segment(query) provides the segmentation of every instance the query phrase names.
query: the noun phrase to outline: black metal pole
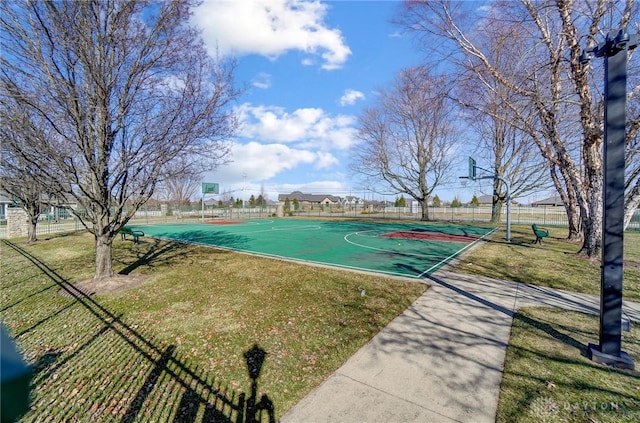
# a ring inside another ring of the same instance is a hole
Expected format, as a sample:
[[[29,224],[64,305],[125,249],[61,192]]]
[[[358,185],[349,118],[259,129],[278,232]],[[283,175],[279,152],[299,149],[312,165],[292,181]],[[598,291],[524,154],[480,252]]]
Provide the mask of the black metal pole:
[[[628,354],[621,350],[621,339],[623,268],[623,255],[625,168],[626,83],[627,79],[627,46],[617,48],[613,33],[608,36],[602,52],[605,58],[605,128],[603,154],[604,158],[603,217],[600,314],[599,345],[589,344],[589,353],[592,360],[612,366],[634,369],[634,365]]]

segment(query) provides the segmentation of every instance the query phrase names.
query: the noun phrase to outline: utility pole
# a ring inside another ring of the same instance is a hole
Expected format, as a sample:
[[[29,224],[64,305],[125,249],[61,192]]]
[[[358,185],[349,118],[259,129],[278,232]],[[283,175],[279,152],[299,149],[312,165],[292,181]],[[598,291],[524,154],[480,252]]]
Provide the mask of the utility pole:
[[[589,61],[592,54],[597,57],[605,57],[605,74],[604,149],[603,228],[602,243],[599,345],[589,344],[589,357],[596,362],[620,368],[634,369],[634,364],[629,355],[621,349],[622,314],[623,261],[625,168],[626,104],[627,63],[629,50],[637,47],[640,37],[636,34],[630,35],[626,29],[609,32],[604,42],[595,47],[585,49],[580,57],[581,64],[586,65]]]

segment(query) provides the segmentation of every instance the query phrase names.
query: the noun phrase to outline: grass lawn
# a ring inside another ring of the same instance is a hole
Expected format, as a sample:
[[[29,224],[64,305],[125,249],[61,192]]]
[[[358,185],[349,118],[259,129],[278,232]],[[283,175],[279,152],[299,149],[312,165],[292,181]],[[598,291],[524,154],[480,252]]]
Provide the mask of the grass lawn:
[[[615,370],[595,364],[587,356],[587,344],[599,342],[599,316],[544,308],[529,308],[516,313],[507,352],[498,408],[497,421],[506,423],[517,422],[537,423],[578,422],[640,422],[640,372]],[[565,228],[550,228],[550,238],[545,239],[542,245],[530,244],[534,237],[530,226],[513,226],[511,243],[504,242],[504,231],[494,234],[489,242],[474,250],[455,266],[453,271],[480,275],[596,295],[600,294],[600,269],[598,261],[589,261],[576,255],[581,245],[562,239],[568,234]],[[628,231],[625,235],[625,263],[623,285],[623,298],[628,301],[640,301],[640,234]],[[631,333],[623,333],[622,349],[631,356],[637,369],[640,365],[640,336],[637,321]]]
[[[631,423],[640,421],[640,373],[607,368],[594,363],[588,358],[586,344],[598,341],[598,317],[575,312],[559,312],[555,309],[543,308],[522,309],[515,317],[508,349],[498,408],[497,421],[502,423],[523,422],[531,423],[590,422]],[[640,335],[637,329],[623,335],[623,348],[634,360],[637,368],[640,363]]]
[[[479,275],[583,293],[600,295],[600,260],[589,261],[576,254],[582,245],[565,240],[568,233],[568,229],[550,227],[550,237],[544,239],[543,244],[531,244],[535,237],[529,225],[513,225],[512,230],[512,243],[507,243],[504,239],[504,231],[499,231],[492,236],[487,243],[472,251],[452,269],[454,272]],[[626,232],[624,239],[624,254],[623,299],[630,301],[640,302],[640,232]]]
[[[69,284],[92,277],[94,260],[93,238],[89,234],[55,236],[31,245],[0,242],[2,284],[0,307],[2,319],[34,367],[32,409],[22,421],[225,421],[237,421],[245,409],[272,412],[276,420],[333,371],[427,289],[423,284],[305,265],[144,238],[140,244],[116,239],[113,257],[116,271],[147,276],[145,284],[117,294],[86,296],[71,289]],[[254,364],[265,352],[266,356],[255,386],[249,376],[245,355],[249,354]]]

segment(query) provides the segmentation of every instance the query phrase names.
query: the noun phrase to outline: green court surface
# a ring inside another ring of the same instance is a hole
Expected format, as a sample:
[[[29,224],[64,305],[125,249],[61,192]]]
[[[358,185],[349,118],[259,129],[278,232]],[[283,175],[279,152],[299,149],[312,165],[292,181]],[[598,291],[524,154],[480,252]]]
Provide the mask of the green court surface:
[[[407,277],[420,278],[435,271],[496,229],[487,227],[424,223],[387,223],[356,221],[337,221],[277,219],[271,220],[236,221],[213,221],[208,223],[141,226],[132,226],[133,229],[143,230],[146,236],[216,247],[268,256]]]

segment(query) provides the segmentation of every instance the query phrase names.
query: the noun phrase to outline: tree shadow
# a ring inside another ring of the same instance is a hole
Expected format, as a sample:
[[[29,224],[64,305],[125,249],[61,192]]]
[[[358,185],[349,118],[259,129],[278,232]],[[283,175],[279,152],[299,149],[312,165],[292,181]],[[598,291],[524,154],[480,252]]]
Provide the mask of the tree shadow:
[[[249,239],[243,236],[224,233],[219,231],[212,232],[195,230],[171,234],[161,234],[154,238],[155,235],[151,234],[147,237],[152,240],[145,240],[141,239],[137,245],[142,245],[147,248],[145,252],[138,256],[136,260],[128,264],[121,270],[117,273],[125,275],[129,274],[141,266],[151,266],[157,263],[166,263],[172,260],[178,260],[188,256],[187,246],[191,244],[198,244],[221,249],[241,249]]]
[[[244,354],[251,385],[250,394],[232,389],[215,380],[215,376],[191,364],[178,350],[176,345],[163,343],[141,333],[135,325],[128,324],[97,301],[77,288],[48,265],[17,245],[4,241],[13,250],[32,263],[44,277],[53,282],[73,300],[16,335],[16,339],[26,341],[35,328],[48,322],[65,337],[65,345],[46,349],[33,363],[32,394],[37,402],[25,417],[25,421],[36,421],[46,413],[63,420],[103,420],[129,422],[151,419],[179,422],[225,422],[234,423],[275,422],[275,407],[267,395],[262,395],[258,401],[258,376],[268,353],[256,345]],[[65,313],[72,308],[81,309],[84,317],[68,327]],[[148,257],[158,259],[163,251],[172,252],[175,246],[157,250]],[[90,365],[91,371],[74,370]],[[109,363],[123,370],[119,374]]]
[[[142,266],[148,266],[160,262],[166,262],[183,257],[187,254],[183,245],[177,242],[165,241],[154,239],[151,246],[143,254],[138,256],[136,260],[126,266],[117,273],[124,275],[127,275]]]

